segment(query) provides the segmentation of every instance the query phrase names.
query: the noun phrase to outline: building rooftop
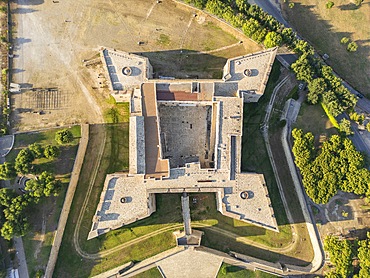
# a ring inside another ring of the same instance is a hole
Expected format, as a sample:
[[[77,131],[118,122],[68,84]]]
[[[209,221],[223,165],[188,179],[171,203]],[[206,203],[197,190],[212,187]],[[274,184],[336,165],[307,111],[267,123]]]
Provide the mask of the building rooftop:
[[[143,74],[140,80],[126,83],[124,78],[119,79],[123,86],[132,90],[130,110],[130,161],[129,174],[113,174],[107,176],[99,205],[96,212],[89,238],[92,238],[108,231],[150,216],[155,210],[155,194],[164,193],[203,192],[215,192],[217,208],[224,215],[269,229],[279,231],[263,175],[254,173],[241,173],[241,142],[243,123],[243,101],[257,101],[262,94],[276,53],[276,48],[228,60],[224,70],[224,80],[159,80],[147,79],[148,75]],[[114,51],[112,57],[119,57],[122,61],[130,57],[133,64],[142,61],[140,56]],[[118,66],[108,66],[109,60],[103,54],[102,58],[112,73],[120,72],[126,64],[122,63]],[[151,69],[149,61],[144,59],[147,68]],[[236,90],[232,94],[228,87]],[[114,58],[112,64],[118,65]]]

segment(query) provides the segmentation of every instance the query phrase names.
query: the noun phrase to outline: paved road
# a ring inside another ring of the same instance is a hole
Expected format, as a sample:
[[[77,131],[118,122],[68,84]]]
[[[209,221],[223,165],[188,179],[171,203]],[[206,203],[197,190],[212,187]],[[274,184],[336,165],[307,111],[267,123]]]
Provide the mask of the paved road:
[[[280,8],[279,0],[268,0],[270,1],[262,0],[249,0],[248,2],[251,4],[255,4],[262,8],[263,10],[271,15],[281,23],[285,25],[286,27],[290,27],[290,26],[286,20],[283,17],[281,13]]]
[[[14,244],[15,248],[17,251],[17,257],[19,261],[19,268],[18,266],[19,277],[25,278],[29,278],[29,277],[26,260],[23,244],[22,238],[20,237],[14,237]]]

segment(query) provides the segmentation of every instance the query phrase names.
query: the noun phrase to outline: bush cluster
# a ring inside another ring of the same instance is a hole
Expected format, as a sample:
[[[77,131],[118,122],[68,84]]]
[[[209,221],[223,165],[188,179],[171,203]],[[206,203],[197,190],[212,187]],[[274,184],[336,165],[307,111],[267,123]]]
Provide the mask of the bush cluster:
[[[347,138],[342,138],[337,135],[331,136],[329,140],[325,141],[319,151],[315,150],[314,145],[314,136],[310,133],[305,133],[299,129],[295,129],[291,132],[294,139],[293,149],[292,150],[295,157],[295,162],[301,173],[304,187],[307,194],[315,203],[324,204],[340,190],[347,192],[352,192],[358,195],[365,195],[370,196],[370,171],[365,168],[365,160],[363,155],[356,150],[352,142]]]

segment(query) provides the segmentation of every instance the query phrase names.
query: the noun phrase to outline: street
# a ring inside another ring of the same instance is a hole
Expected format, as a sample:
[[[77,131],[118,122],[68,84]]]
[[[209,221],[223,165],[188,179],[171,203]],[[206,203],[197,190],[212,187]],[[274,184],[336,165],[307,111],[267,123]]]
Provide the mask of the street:
[[[16,250],[16,255],[18,259],[19,265],[18,269],[19,275],[19,277],[25,278],[29,278],[29,277],[26,260],[23,244],[22,238],[20,237],[14,237],[14,245]]]

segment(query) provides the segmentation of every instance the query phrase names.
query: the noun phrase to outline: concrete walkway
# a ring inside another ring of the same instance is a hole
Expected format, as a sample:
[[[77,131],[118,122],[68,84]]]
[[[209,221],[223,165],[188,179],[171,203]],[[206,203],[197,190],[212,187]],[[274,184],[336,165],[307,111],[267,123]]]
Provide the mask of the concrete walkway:
[[[13,238],[14,242],[14,246],[16,250],[16,255],[19,261],[18,271],[19,275],[19,277],[24,278],[29,278],[28,270],[26,260],[25,253],[23,245],[23,241],[21,237],[15,237]]]
[[[14,135],[8,135],[0,137],[0,155],[1,157],[5,157],[11,150],[13,148],[14,142]]]

